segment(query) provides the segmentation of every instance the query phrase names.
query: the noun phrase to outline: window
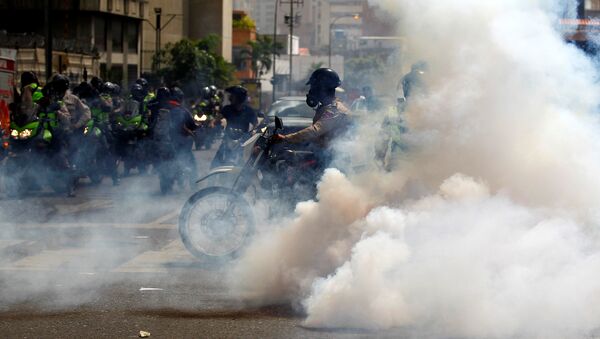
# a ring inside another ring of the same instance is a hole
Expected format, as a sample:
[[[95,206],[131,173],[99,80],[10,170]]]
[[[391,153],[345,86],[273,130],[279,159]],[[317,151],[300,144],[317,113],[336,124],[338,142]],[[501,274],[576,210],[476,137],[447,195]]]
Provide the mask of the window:
[[[106,51],[106,21],[102,18],[98,17],[94,17],[94,41],[96,49],[100,52],[102,52]]]
[[[585,3],[585,9],[587,10],[596,11],[600,11],[600,0],[586,0]]]
[[[127,38],[128,52],[131,53],[138,53],[138,26],[137,22],[129,22],[127,25],[127,30],[126,34]]]
[[[134,64],[128,64],[127,67],[127,75],[129,84],[126,85],[128,85],[132,84],[138,77],[139,73],[138,72],[138,66]]]
[[[113,64],[107,76],[108,81],[115,83],[121,86],[121,84],[123,77],[123,65],[119,64]]]
[[[123,25],[121,21],[119,20],[115,20],[113,21],[112,22],[111,28],[112,42],[112,51],[115,52],[119,53],[123,52]]]

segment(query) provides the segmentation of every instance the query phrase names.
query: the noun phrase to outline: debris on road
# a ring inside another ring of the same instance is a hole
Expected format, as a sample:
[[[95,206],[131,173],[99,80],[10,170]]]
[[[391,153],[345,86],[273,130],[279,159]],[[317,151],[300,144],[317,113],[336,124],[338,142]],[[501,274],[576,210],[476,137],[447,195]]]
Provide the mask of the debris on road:
[[[142,338],[146,338],[150,337],[151,333],[146,331],[140,331],[139,333],[139,337]]]

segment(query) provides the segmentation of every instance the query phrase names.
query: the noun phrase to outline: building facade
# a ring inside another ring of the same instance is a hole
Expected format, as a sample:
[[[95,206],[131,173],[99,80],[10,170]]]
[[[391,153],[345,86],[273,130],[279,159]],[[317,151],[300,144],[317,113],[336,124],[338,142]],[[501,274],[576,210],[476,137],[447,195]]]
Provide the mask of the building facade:
[[[139,75],[141,60],[141,52],[140,40],[145,1],[140,0],[72,0],[43,2],[30,0],[0,0],[0,30],[4,31],[4,39],[0,38],[2,47],[13,48],[18,51],[18,66],[21,71],[28,67],[41,73],[45,66],[44,49],[46,45],[46,30],[50,27],[53,47],[52,69],[53,73],[61,73],[69,75],[75,82],[82,79],[84,71],[90,75],[98,75],[120,84],[126,84]],[[44,4],[49,4],[49,25],[46,25]]]
[[[170,43],[174,43],[184,38],[201,39],[210,34],[216,34],[221,37],[220,54],[228,61],[232,61],[232,18],[233,4],[232,0],[145,0],[146,4],[143,26],[143,61],[142,72],[153,72],[153,58],[158,47],[163,48]]]

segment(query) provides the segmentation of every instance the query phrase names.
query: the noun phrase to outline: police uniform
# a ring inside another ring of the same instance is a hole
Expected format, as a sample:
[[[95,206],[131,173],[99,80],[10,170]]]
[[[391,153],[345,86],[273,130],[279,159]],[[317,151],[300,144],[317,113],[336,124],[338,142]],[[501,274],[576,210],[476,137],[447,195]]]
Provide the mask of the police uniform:
[[[71,93],[66,93],[63,99],[63,101],[70,115],[70,125],[73,130],[77,130],[83,128],[90,121],[92,117],[90,108],[81,101],[78,97]]]
[[[297,144],[309,142],[314,142],[319,146],[324,149],[329,147],[333,139],[344,133],[350,125],[349,111],[340,101],[336,101],[331,104],[322,106],[316,110],[312,125],[300,131],[285,136],[286,142]]]

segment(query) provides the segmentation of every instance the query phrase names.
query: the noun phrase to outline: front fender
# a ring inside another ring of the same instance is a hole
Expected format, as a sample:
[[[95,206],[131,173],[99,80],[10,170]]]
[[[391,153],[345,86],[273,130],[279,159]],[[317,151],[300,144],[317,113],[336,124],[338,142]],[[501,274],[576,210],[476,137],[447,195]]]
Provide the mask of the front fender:
[[[241,168],[240,167],[230,166],[221,166],[223,167],[219,167],[215,168],[208,174],[197,181],[196,183],[200,183],[214,176],[221,174],[226,174],[224,173],[235,175],[239,174],[241,172]]]

